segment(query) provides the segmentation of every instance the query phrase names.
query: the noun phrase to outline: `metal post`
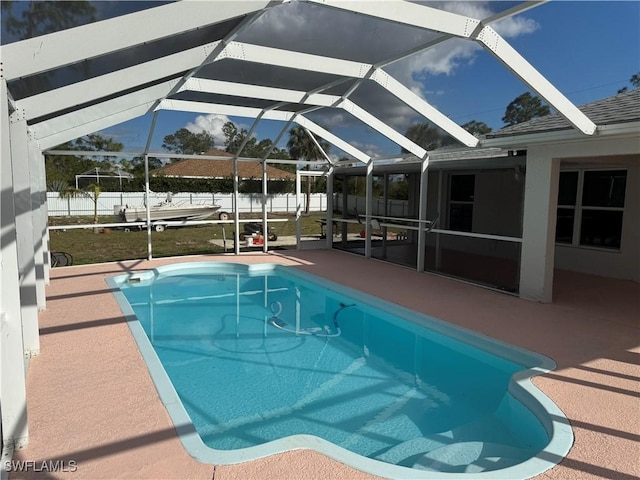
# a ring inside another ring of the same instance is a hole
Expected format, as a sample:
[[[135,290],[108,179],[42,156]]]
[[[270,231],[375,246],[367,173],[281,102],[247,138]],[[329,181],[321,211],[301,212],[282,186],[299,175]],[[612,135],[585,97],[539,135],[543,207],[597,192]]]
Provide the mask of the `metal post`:
[[[238,168],[238,161],[236,154],[233,159],[233,178],[234,190],[233,195],[235,207],[234,210],[234,224],[235,228],[234,237],[234,254],[239,255],[240,251],[239,236],[240,232],[239,211],[238,204],[239,206],[239,195],[238,191],[239,187]]]
[[[35,257],[33,230],[34,218],[31,201],[31,183],[29,167],[29,144],[26,120],[22,111],[15,111],[10,117],[10,143],[14,194],[15,222],[18,254],[18,263],[20,283],[20,292],[22,319],[22,333],[26,358],[39,354],[39,341],[38,310],[36,286]]]
[[[388,206],[388,188],[389,174],[385,173],[383,176],[383,215],[386,217],[390,216]],[[382,245],[383,246],[382,251],[382,258],[386,259],[387,255],[387,227],[383,227],[383,233],[384,233]]]
[[[296,189],[295,193],[296,197],[296,249],[301,251],[301,226],[300,222],[301,214],[301,182],[300,165],[296,165]]]
[[[438,186],[437,209],[436,216],[440,219],[442,205],[443,195],[443,171],[439,169],[438,176]],[[440,233],[436,233],[435,246],[435,270],[440,272],[441,268],[441,237]]]
[[[155,111],[153,116],[144,151],[145,184],[146,198],[146,211],[147,233],[147,244],[148,260],[152,260],[152,242],[151,233],[150,210],[150,192],[149,169],[148,155],[150,148],[158,117],[158,111]]]
[[[146,210],[147,234],[147,256],[148,260],[152,260],[152,244],[151,233],[150,210],[150,192],[149,171],[149,167],[148,156],[146,153],[144,156],[145,178],[145,185],[146,199],[145,206]]]
[[[344,220],[348,215],[348,183],[349,177],[345,175],[343,176],[342,207],[342,214]],[[342,234],[342,240],[341,244],[343,248],[346,248],[348,243],[348,224],[342,221],[342,226],[341,230]]]
[[[262,165],[262,212],[263,234],[263,252],[266,253],[268,252],[268,232],[267,205],[268,185],[267,168],[267,164],[266,160],[263,160]]]
[[[423,272],[425,263],[426,234],[425,230],[426,224],[427,198],[428,176],[429,156],[427,154],[422,161],[421,168],[419,197],[418,224],[419,228],[418,232],[417,259],[417,263],[416,267],[418,272]]]
[[[0,197],[0,282],[0,384],[2,441],[4,449],[20,449],[28,444],[28,432],[23,339],[22,335],[21,298],[19,276],[12,166],[12,150],[10,146],[10,129],[8,95],[5,78],[0,78],[0,107],[1,123],[0,134],[1,138],[0,147],[0,187],[2,193]]]
[[[50,261],[50,241],[49,232],[47,227],[48,219],[48,210],[47,195],[45,161],[44,155],[40,151],[38,166],[39,166],[41,193],[40,207],[43,232],[44,236],[43,241],[43,254],[44,276],[45,285],[50,284],[50,270],[51,266]]]
[[[334,181],[334,169],[332,166],[327,173],[327,183],[326,194],[327,198],[326,219],[326,248],[332,248],[333,242],[333,217],[334,201],[333,197]]]
[[[46,306],[45,281],[45,272],[44,259],[46,232],[46,218],[42,218],[43,211],[41,207],[42,197],[42,182],[40,177],[42,168],[41,169],[42,156],[37,144],[34,140],[29,140],[28,148],[29,152],[30,187],[31,195],[32,235],[32,242],[34,250],[34,260],[36,295],[38,310],[44,310]]]
[[[366,177],[365,209],[365,216],[366,220],[365,227],[365,258],[371,258],[371,239],[372,229],[371,225],[372,209],[373,174],[373,162],[371,161],[367,164]]]

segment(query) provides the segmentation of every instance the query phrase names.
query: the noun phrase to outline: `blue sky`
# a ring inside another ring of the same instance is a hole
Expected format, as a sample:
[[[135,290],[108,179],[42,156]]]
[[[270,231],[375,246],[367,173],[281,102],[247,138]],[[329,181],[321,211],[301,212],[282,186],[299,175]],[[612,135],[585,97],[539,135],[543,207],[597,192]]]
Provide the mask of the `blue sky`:
[[[627,86],[630,76],[640,71],[640,1],[552,1],[525,13],[496,28],[509,42],[520,53],[564,94],[577,105],[614,95],[620,87]],[[526,90],[526,86],[487,52],[466,41],[459,44],[447,43],[445,48],[392,67],[388,70],[406,85],[418,92],[441,111],[459,124],[472,120],[483,121],[495,130],[503,126],[501,119],[508,103]],[[390,155],[400,152],[398,147],[368,128],[337,113],[320,118],[332,132],[371,154]],[[152,144],[152,151],[160,151],[163,137],[187,126],[195,131],[221,124],[220,119],[195,114],[162,111],[159,116]],[[125,144],[125,150],[139,150],[146,142],[152,115],[147,116],[103,130],[102,135],[111,136]],[[413,122],[423,120],[389,101],[379,108],[382,115],[388,115],[395,129],[402,132]],[[262,122],[255,133],[258,138],[275,138],[284,125],[277,122]],[[487,2],[467,4],[471,14],[476,9],[490,10],[496,6]],[[253,119],[229,118],[238,125],[248,127]],[[333,154],[341,155],[333,148]]]

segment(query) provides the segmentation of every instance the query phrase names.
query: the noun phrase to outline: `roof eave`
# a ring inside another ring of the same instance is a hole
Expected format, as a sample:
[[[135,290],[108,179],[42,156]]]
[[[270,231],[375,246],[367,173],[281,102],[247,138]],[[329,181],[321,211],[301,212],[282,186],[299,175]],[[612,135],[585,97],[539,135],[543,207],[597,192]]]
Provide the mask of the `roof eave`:
[[[640,136],[640,120],[608,125],[599,125],[594,136],[588,136],[576,130],[571,128],[560,130],[518,134],[507,135],[499,137],[489,138],[481,140],[480,146],[485,148],[494,147],[515,149],[524,148],[531,145],[545,144],[545,145],[575,141],[587,140],[604,137],[625,136]]]

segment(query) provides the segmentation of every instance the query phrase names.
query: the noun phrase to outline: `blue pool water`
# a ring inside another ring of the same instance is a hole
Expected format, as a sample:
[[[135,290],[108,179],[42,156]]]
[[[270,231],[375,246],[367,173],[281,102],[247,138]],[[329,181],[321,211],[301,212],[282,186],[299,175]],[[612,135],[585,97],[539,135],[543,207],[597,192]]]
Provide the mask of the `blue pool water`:
[[[554,426],[547,411],[535,414],[521,400],[533,398],[522,393],[518,399],[513,394],[513,379],[546,361],[540,357],[448,326],[444,323],[284,267],[212,264],[184,264],[112,279],[112,287],[120,287],[159,359],[162,372],[153,374],[155,382],[165,371],[201,441],[214,452],[230,453],[211,458],[216,463],[233,463],[292,448],[312,447],[350,463],[359,456],[371,459],[353,466],[382,475],[403,476],[429,472],[471,473],[492,472],[488,478],[498,478],[497,472],[514,472],[512,467],[533,461],[541,471],[554,464],[536,457],[549,445]]]

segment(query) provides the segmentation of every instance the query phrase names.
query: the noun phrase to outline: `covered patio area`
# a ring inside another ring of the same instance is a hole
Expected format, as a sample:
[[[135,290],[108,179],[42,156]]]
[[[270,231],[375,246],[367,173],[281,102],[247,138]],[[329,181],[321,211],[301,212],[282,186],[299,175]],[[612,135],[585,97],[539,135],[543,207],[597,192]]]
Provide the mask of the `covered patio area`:
[[[545,392],[570,419],[576,441],[567,458],[537,478],[566,479],[604,478],[629,480],[640,475],[637,457],[640,430],[637,419],[638,353],[639,284],[633,282],[555,270],[554,304],[536,303],[452,280],[334,250],[307,250],[273,254],[202,256],[60,268],[51,271],[51,283],[47,288],[47,310],[40,314],[41,355],[31,361],[27,383],[30,440],[27,448],[15,452],[14,460],[74,462],[75,472],[11,473],[9,478],[154,478],[249,479],[267,478],[290,479],[355,479],[372,477],[309,450],[294,451],[238,465],[203,465],[188,456],[175,433],[185,426],[174,426],[156,392],[144,362],[118,306],[103,279],[124,272],[146,269],[169,263],[193,261],[218,261],[251,263],[268,262],[288,265],[472,330],[547,355],[557,362],[557,370],[534,379],[534,383]]]

